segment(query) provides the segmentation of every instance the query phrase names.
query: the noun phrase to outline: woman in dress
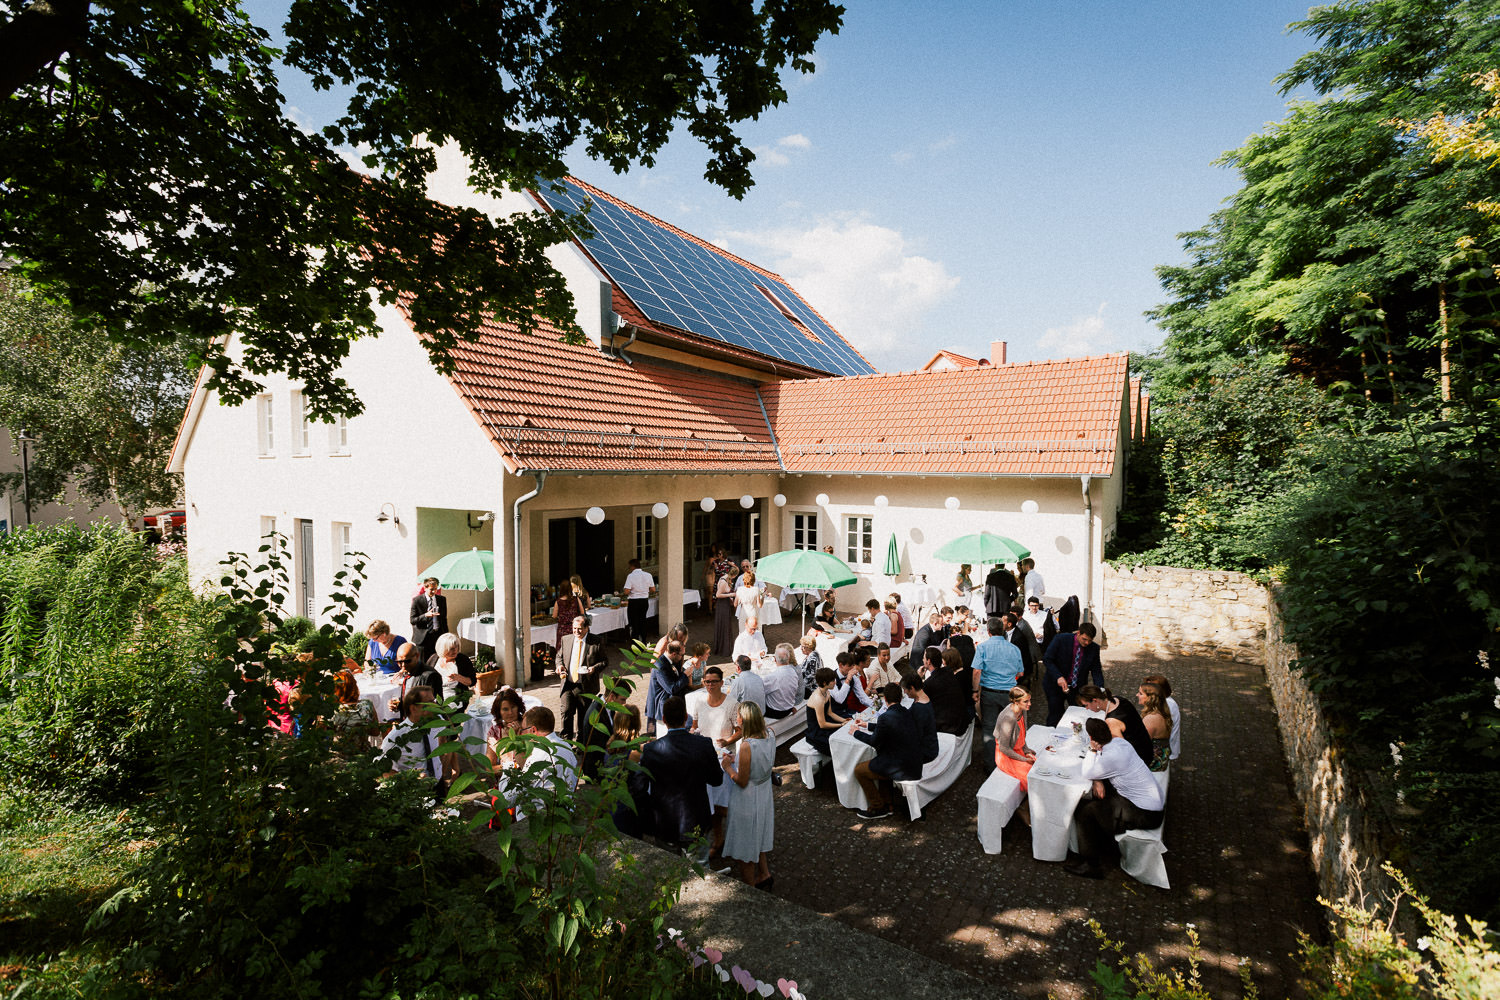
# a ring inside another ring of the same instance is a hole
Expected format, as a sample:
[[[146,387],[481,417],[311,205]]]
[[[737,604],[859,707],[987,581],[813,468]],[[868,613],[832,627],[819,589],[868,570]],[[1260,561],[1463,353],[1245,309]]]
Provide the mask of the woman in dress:
[[[1151,771],[1165,771],[1169,767],[1171,752],[1170,740],[1172,729],[1172,720],[1165,698],[1157,685],[1143,682],[1138,689],[1137,702],[1140,707],[1141,719],[1151,739],[1152,757],[1148,764]]]
[[[768,856],[774,845],[774,803],[771,780],[776,747],[774,740],[769,738],[762,713],[758,705],[751,701],[739,704],[738,716],[742,736],[737,745],[724,753],[721,764],[732,781],[722,856],[738,862],[742,879],[748,884],[769,891],[773,888],[773,878],[769,869]]]
[[[328,720],[328,727],[336,733],[335,740],[341,749],[350,750],[368,748],[370,736],[378,726],[373,704],[361,697],[353,670],[347,666],[336,674],[334,692],[338,705],[335,712]]]
[[[502,688],[496,696],[491,707],[495,721],[486,732],[486,753],[492,766],[498,765],[500,761],[499,743],[507,738],[519,735],[522,717],[525,710],[524,701],[514,688],[507,686]]]
[[[742,585],[734,592],[734,602],[739,626],[742,631],[745,621],[751,617],[759,618],[763,599],[761,591],[755,584],[755,574],[753,568],[744,571]]]
[[[396,655],[397,651],[407,640],[401,636],[393,634],[388,624],[383,620],[375,620],[364,630],[368,642],[367,647],[366,664],[384,674],[395,674],[401,669]]]
[[[553,648],[560,648],[563,637],[571,633],[573,620],[577,617],[586,614],[591,604],[591,599],[579,576],[575,574],[558,585],[558,597],[553,610],[556,621],[556,632]]]
[[[1035,753],[1026,747],[1026,715],[1031,705],[1031,696],[1025,688],[1013,687],[1010,692],[1010,705],[1000,712],[993,733],[995,739],[996,767],[1017,779],[1024,795],[1027,789],[1028,773],[1036,758]]]
[[[428,661],[427,666],[442,675],[445,686],[455,695],[460,706],[466,706],[477,682],[477,673],[471,658],[461,651],[461,639],[455,633],[445,633],[437,640],[435,653]]]
[[[955,605],[966,605],[969,600],[969,596],[974,587],[970,575],[972,567],[970,564],[961,564],[956,577],[954,587],[955,596],[954,601]]]
[[[833,711],[831,688],[840,675],[831,667],[820,667],[815,676],[816,687],[809,696],[806,705],[807,721],[804,739],[821,753],[831,756],[829,741],[832,733],[849,720]]]
[[[703,673],[708,664],[711,648],[708,643],[700,642],[692,645],[689,649],[689,658],[683,670],[689,674],[690,690],[703,687]]]
[[[715,656],[727,657],[731,655],[735,640],[739,632],[739,626],[734,605],[734,594],[732,588],[732,577],[730,573],[723,573],[719,577],[716,589],[715,620],[715,632],[713,650]]]
[[[810,627],[819,631],[830,633],[834,631],[837,624],[837,613],[833,600],[824,600],[821,605]]]

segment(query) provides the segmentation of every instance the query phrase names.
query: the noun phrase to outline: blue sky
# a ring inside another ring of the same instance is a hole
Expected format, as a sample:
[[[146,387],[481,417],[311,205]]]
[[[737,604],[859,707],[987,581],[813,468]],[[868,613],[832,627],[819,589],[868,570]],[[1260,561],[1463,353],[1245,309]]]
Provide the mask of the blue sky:
[[[1009,0],[924,3],[848,0],[843,29],[818,47],[816,74],[789,80],[789,101],[742,130],[757,154],[755,188],[740,202],[702,180],[703,150],[687,136],[672,141],[653,168],[619,175],[583,157],[569,164],[575,174],[664,219],[783,275],[881,370],[916,368],[941,347],[987,357],[991,340],[1007,339],[1012,362],[1153,347],[1161,335],[1141,314],[1163,298],[1152,268],[1183,259],[1176,233],[1199,227],[1238,185],[1236,174],[1211,162],[1284,114],[1286,102],[1272,81],[1313,43],[1284,29],[1308,11],[1306,0],[1138,0],[1128,3]],[[328,100],[287,79],[286,96],[306,120],[322,124]],[[276,0],[247,3],[256,23],[278,28]]]

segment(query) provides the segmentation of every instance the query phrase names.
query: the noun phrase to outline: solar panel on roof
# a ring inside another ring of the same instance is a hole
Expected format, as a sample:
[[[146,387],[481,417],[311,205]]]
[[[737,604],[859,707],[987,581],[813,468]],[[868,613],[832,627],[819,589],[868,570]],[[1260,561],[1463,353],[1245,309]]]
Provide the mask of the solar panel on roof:
[[[573,212],[590,202],[589,220],[596,232],[583,243],[596,262],[650,320],[769,356],[835,374],[856,375],[872,373],[873,368],[789,290],[767,276],[610,201],[592,198],[573,181],[563,181],[561,192],[543,184],[541,196],[556,208]],[[812,341],[798,323],[822,342]],[[777,301],[760,291],[768,288]]]

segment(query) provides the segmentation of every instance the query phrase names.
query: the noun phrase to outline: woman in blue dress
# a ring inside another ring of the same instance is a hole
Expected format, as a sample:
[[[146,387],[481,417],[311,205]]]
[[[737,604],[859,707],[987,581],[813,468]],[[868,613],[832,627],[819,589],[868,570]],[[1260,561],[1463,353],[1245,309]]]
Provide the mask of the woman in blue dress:
[[[820,667],[815,674],[816,687],[809,696],[806,704],[807,720],[805,738],[808,743],[822,753],[831,756],[829,742],[832,732],[849,721],[832,710],[831,702],[831,689],[838,677],[837,671],[829,667]]]
[[[383,674],[393,674],[398,672],[401,666],[397,659],[397,650],[408,641],[403,637],[393,634],[388,624],[383,620],[375,620],[364,630],[368,640],[366,662],[370,666],[377,668]]]

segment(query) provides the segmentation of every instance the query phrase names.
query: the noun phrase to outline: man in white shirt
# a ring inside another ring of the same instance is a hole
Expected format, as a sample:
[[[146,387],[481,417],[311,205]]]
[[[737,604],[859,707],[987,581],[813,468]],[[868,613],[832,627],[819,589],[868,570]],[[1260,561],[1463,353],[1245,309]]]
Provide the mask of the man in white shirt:
[[[656,594],[656,586],[651,574],[641,568],[639,560],[632,558],[629,562],[630,571],[625,579],[623,587],[627,598],[627,616],[630,640],[647,641],[646,625],[650,598]]]
[[[737,637],[731,654],[737,661],[740,656],[747,656],[753,661],[759,659],[767,650],[764,636],[760,633],[758,618],[752,616],[746,619],[744,630]]]
[[[831,692],[831,696],[835,712],[848,718],[874,705],[876,700],[864,690],[862,674],[859,668],[860,660],[854,652],[840,653],[837,659],[837,671],[839,675]]]
[[[766,719],[780,719],[789,716],[798,706],[801,700],[802,675],[795,663],[791,643],[780,643],[775,651],[776,669],[763,680],[766,702],[763,714]]]
[[[766,701],[766,693],[763,681],[753,670],[753,664],[749,656],[736,656],[737,673],[730,686],[728,696],[739,703],[754,702],[765,715]]]
[[[883,643],[889,646],[892,636],[892,623],[888,613],[882,609],[879,603],[873,599],[867,602],[866,606],[872,617],[871,636],[871,643],[877,647]]]
[[[436,730],[422,728],[423,722],[429,717],[430,707],[435,701],[435,692],[428,685],[414,685],[407,690],[400,701],[403,719],[392,728],[382,743],[382,753],[390,762],[388,775],[406,771],[425,772],[440,793],[444,790],[445,780],[453,767],[452,753],[434,757],[432,752],[440,746]]]
[[[502,774],[496,790],[514,810],[517,822],[544,809],[544,803],[534,790],[547,782],[557,792],[575,790],[579,779],[579,771],[576,754],[571,745],[555,733],[555,716],[550,708],[538,706],[526,711],[521,720],[520,734],[543,737],[531,745],[525,756],[502,760]]]
[[[1091,792],[1077,806],[1074,817],[1080,860],[1064,866],[1067,873],[1094,879],[1103,878],[1103,863],[1112,856],[1115,849],[1114,835],[1132,829],[1157,830],[1163,821],[1164,797],[1151,772],[1126,740],[1115,738],[1105,719],[1089,718],[1085,723],[1093,755],[1084,761],[1080,773],[1084,778],[1092,780]]]
[[[1026,557],[1021,564],[1026,572],[1024,583],[1024,595],[1028,600],[1034,596],[1040,599],[1045,595],[1045,584],[1041,574],[1036,571],[1034,560]]]

